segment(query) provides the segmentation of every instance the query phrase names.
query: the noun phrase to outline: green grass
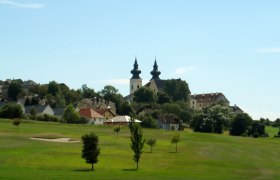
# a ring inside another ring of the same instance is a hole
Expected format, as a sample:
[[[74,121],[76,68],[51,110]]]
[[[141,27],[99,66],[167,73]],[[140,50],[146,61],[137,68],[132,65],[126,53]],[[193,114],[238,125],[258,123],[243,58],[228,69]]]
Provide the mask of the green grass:
[[[280,138],[250,138],[234,137],[226,135],[195,133],[190,130],[180,132],[181,136],[181,141],[178,145],[178,153],[174,153],[176,147],[169,142],[174,132],[159,130],[144,129],[144,137],[155,137],[157,140],[157,144],[154,148],[152,153],[150,153],[150,147],[146,145],[140,163],[140,169],[137,171],[134,169],[136,165],[132,159],[133,154],[130,148],[129,132],[127,128],[122,128],[118,138],[113,131],[113,127],[81,125],[73,125],[25,121],[22,122],[19,127],[12,126],[12,121],[0,119],[0,179],[103,179],[132,179],[137,180],[143,179],[147,180],[152,179],[261,179],[280,179],[280,163],[279,159],[280,155]],[[99,157],[99,161],[95,166],[95,172],[89,171],[92,167],[81,158],[81,153],[82,143],[61,143],[34,141],[29,138],[40,135],[46,137],[68,137],[72,139],[80,139],[81,136],[92,131],[99,135],[101,152]],[[278,132],[278,129],[269,127],[269,133]]]

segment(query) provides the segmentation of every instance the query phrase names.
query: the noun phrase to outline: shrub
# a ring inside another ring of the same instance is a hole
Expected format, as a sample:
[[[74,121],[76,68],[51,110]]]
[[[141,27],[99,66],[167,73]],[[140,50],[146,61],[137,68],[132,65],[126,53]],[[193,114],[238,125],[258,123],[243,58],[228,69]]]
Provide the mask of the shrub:
[[[259,133],[257,131],[252,134],[252,135],[254,138],[258,138],[259,137]]]
[[[8,104],[4,106],[0,109],[0,117],[3,118],[15,119],[16,118],[22,118],[23,116],[23,111],[21,106],[17,104]]]
[[[155,119],[150,115],[146,115],[139,118],[141,121],[142,121],[141,126],[147,128],[155,128],[157,127],[157,123]]]
[[[45,114],[38,116],[32,116],[30,117],[35,117],[34,120],[38,119],[36,120],[40,121],[53,122],[59,122],[60,121],[59,118],[56,117],[51,115]]]
[[[252,122],[252,119],[248,114],[244,113],[239,113],[241,114],[237,114],[234,118],[231,126],[230,133],[230,135],[239,136],[241,136],[245,131],[250,129],[250,126]]]
[[[13,119],[13,125],[15,126],[19,126],[21,122],[19,119],[15,119],[14,121]]]

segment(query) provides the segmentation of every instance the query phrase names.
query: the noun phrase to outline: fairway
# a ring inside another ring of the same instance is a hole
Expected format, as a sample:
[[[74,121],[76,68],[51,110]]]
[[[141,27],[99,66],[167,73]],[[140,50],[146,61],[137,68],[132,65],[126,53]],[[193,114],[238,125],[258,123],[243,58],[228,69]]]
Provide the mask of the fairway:
[[[227,135],[223,135],[199,133],[195,133],[190,130],[180,131],[181,140],[178,144],[178,153],[175,153],[175,145],[170,144],[170,139],[174,133],[169,131],[149,129],[143,129],[144,138],[153,137],[157,139],[157,144],[154,148],[152,153],[150,153],[150,147],[145,145],[143,153],[140,162],[138,171],[135,170],[136,165],[132,158],[133,154],[130,148],[130,136],[128,128],[121,128],[118,138],[113,132],[113,127],[81,125],[74,125],[27,121],[22,122],[19,127],[13,126],[11,121],[0,119],[0,179],[103,179],[117,179],[121,180],[126,179],[146,179],[206,179],[280,179],[280,150],[280,138],[272,138],[273,133],[277,133],[277,129],[270,128],[268,133],[271,133],[269,138],[252,138],[234,137]],[[73,140],[80,140],[81,136],[92,131],[99,136],[101,152],[99,157],[99,161],[95,166],[95,171],[90,171],[91,165],[86,163],[81,157],[81,153],[82,143],[68,143],[37,141],[31,140],[30,138],[51,135],[58,137],[70,138]]]

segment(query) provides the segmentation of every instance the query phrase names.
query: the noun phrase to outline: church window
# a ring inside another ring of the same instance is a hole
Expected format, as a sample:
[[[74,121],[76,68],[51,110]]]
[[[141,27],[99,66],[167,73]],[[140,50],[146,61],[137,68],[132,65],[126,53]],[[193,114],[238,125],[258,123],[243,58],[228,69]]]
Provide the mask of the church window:
[[[133,90],[133,84],[131,87],[131,90]]]

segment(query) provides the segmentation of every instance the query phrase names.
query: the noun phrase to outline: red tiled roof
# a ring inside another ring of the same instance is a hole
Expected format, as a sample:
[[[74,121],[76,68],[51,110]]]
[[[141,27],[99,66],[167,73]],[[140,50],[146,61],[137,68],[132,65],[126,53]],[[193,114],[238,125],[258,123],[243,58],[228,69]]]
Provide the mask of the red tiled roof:
[[[80,109],[79,114],[80,112],[80,115],[85,117],[92,118],[104,118],[104,116],[103,116],[97,112],[90,108],[83,108],[85,109]]]
[[[108,112],[112,115],[115,116],[115,114],[109,109],[100,109],[96,111],[100,114],[103,115],[107,112]]]

